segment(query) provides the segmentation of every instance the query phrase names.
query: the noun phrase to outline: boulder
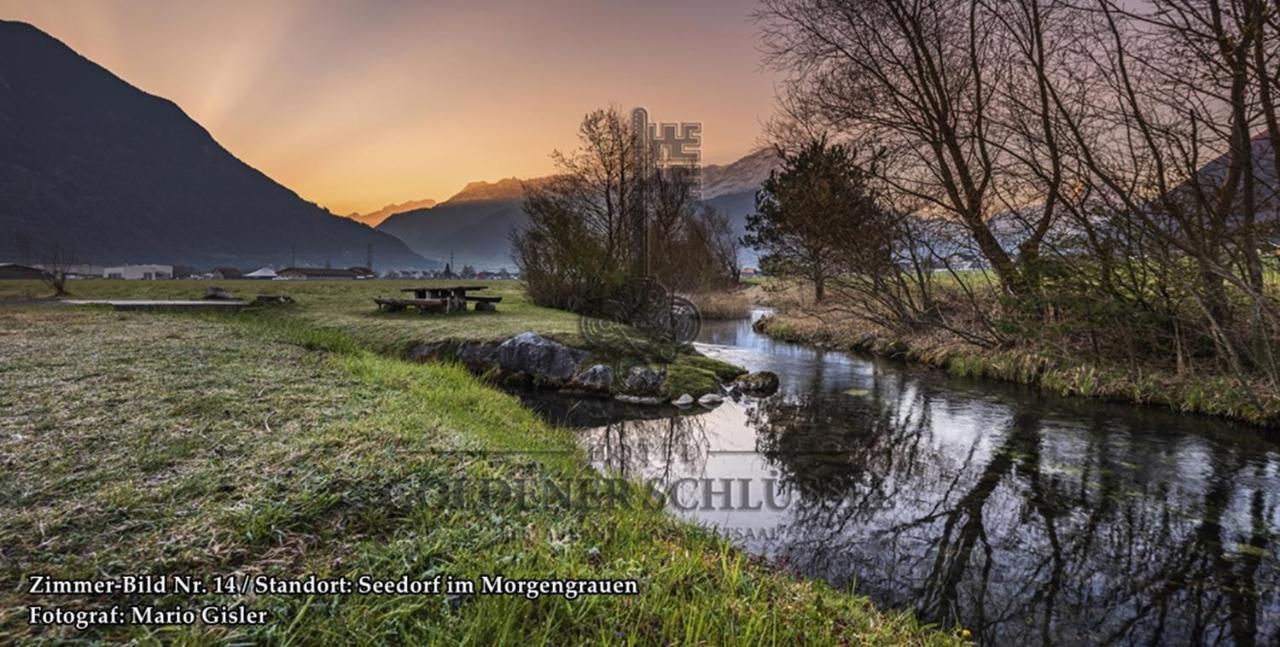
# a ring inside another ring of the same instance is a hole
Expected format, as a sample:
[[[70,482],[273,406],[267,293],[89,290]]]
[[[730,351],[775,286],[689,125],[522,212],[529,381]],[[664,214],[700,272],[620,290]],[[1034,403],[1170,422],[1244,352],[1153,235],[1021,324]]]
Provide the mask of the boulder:
[[[203,299],[210,300],[234,300],[234,297],[223,288],[215,286],[211,286],[206,288]]]
[[[775,373],[768,371],[759,371],[740,377],[733,383],[734,389],[744,394],[759,397],[763,397],[774,394],[779,389],[779,378]]]
[[[614,373],[612,367],[601,364],[595,364],[573,377],[566,387],[566,390],[595,394],[609,394],[613,383]]]
[[[631,395],[646,396],[656,396],[661,393],[664,377],[663,373],[648,367],[632,367],[628,373],[623,386],[626,393]]]
[[[694,400],[691,395],[686,393],[672,400],[672,404],[676,406],[683,407],[691,406],[694,402]]]
[[[457,344],[450,342],[438,342],[418,344],[410,349],[409,354],[410,359],[417,362],[440,361],[456,361],[463,364],[473,371],[482,372],[496,365],[497,344],[490,342],[472,342]]]
[[[494,364],[497,351],[497,346],[491,343],[467,342],[459,346],[456,352],[456,360],[473,370],[482,370],[486,369]]]
[[[410,350],[409,355],[409,359],[416,362],[423,363],[430,361],[437,361],[442,359],[443,351],[446,345],[443,343],[423,343],[413,346]]]
[[[495,353],[497,363],[503,370],[525,373],[537,379],[555,382],[563,382],[572,378],[578,366],[587,356],[586,351],[569,347],[531,332],[524,332],[509,339],[498,346]]]
[[[724,398],[718,394],[709,393],[702,396],[698,400],[698,404],[708,407],[713,407],[723,402]]]

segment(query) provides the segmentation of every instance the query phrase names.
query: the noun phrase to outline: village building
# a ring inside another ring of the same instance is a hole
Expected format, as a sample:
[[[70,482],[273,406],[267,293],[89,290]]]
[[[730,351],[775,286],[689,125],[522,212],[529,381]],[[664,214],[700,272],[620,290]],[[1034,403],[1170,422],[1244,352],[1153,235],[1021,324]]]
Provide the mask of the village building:
[[[263,267],[243,275],[245,279],[269,280],[277,278],[278,276],[277,272],[272,267]]]
[[[65,273],[68,278],[76,279],[91,278],[102,278],[104,275],[104,267],[100,265],[80,264],[73,264],[65,267]]]
[[[27,279],[41,279],[45,273],[42,269],[13,263],[0,263],[0,279],[10,280]]]
[[[353,279],[357,278],[357,274],[350,269],[330,268],[287,267],[277,273],[279,278],[294,280],[318,280]]]
[[[140,265],[129,265],[113,267],[106,267],[103,271],[106,278],[133,280],[150,280],[173,279],[174,270],[173,265],[142,264]]]

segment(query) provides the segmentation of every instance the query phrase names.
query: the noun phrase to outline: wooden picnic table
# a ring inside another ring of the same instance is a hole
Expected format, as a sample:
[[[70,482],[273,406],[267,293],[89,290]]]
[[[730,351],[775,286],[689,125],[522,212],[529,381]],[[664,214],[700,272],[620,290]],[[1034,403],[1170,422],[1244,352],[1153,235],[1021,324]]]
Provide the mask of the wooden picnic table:
[[[466,311],[466,301],[475,301],[477,310],[494,310],[493,305],[501,301],[502,297],[484,297],[467,295],[471,291],[486,290],[489,286],[478,286],[459,285],[455,286],[438,286],[403,288],[399,291],[414,293],[415,300],[376,300],[380,307],[407,306],[418,307],[420,311],[425,312],[439,303],[444,304],[444,312],[455,312]]]
[[[418,299],[435,298],[446,298],[455,297],[465,299],[467,292],[489,289],[487,286],[450,286],[436,287],[424,287],[402,288],[401,292],[413,292]]]

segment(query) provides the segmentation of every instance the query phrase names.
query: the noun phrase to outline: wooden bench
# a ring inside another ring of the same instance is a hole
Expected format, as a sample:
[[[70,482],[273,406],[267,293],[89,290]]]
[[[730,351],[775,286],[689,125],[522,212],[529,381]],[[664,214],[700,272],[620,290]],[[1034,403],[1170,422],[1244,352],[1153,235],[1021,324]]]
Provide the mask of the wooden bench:
[[[416,308],[420,314],[430,312],[445,312],[447,305],[447,300],[443,299],[398,299],[374,298],[375,303],[377,304],[380,310],[384,309],[392,312],[399,311],[403,311],[410,307]]]
[[[484,290],[487,286],[430,286],[432,287],[402,288],[401,292],[412,292],[416,298],[408,299],[375,298],[378,308],[390,311],[402,311],[410,307],[417,308],[420,313],[433,312],[449,313],[465,311],[467,301],[474,302],[476,311],[496,311],[495,304],[500,303],[503,297],[499,296],[486,297],[467,295],[467,291]]]

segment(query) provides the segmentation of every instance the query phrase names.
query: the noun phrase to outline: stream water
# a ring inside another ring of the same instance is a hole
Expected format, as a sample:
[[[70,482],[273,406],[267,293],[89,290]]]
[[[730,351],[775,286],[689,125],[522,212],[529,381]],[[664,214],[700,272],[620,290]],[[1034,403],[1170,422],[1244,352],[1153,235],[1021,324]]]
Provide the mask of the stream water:
[[[783,568],[870,596],[879,607],[911,609],[925,621],[966,627],[985,644],[1280,644],[1280,443],[1252,428],[1145,407],[1048,396],[1030,388],[951,378],[938,371],[776,341],[753,332],[749,320],[704,323],[697,347],[707,355],[781,376],[781,390],[770,398],[728,400],[719,407],[635,419],[636,409],[555,397],[535,397],[529,403],[554,422],[576,428],[598,468],[657,483],[672,511],[706,525]]]

